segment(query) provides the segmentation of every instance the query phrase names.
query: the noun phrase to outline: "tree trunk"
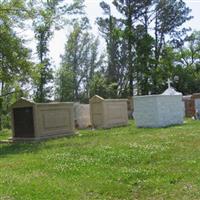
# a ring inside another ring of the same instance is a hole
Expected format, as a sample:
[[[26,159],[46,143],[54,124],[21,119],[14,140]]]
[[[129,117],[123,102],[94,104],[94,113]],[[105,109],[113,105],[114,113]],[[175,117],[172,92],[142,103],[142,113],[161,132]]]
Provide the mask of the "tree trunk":
[[[1,131],[3,127],[2,122],[3,113],[2,115],[3,108],[3,97],[0,98],[0,131]],[[1,85],[1,96],[3,95],[4,87],[4,83],[2,80]]]
[[[129,95],[132,96],[133,96],[134,92],[133,91],[134,88],[133,87],[134,78],[133,77],[134,72],[132,60],[132,34],[133,34],[132,31],[132,18],[131,13],[129,13],[128,20],[128,25],[127,23],[128,27],[128,63],[129,79]]]

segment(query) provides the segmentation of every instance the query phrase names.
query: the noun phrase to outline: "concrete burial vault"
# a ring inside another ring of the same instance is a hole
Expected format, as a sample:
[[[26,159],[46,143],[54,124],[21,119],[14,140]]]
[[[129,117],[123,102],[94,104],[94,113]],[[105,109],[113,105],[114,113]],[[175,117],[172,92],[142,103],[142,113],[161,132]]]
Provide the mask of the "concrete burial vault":
[[[85,129],[91,127],[90,112],[90,108],[89,104],[86,104],[74,103],[74,113],[75,127],[79,129]]]
[[[168,87],[162,94],[158,95],[154,95],[138,96],[134,97],[134,117],[136,122],[136,126],[139,127],[165,127],[171,125],[181,124],[183,123],[184,115],[184,105],[182,99],[182,95],[179,91],[178,93],[174,88],[172,88],[170,84],[172,82],[168,79],[167,84],[168,82]]]
[[[127,103],[127,99],[104,99],[101,97],[97,95],[94,95],[90,100],[90,110],[92,126],[96,128],[109,128],[117,126],[123,126],[128,124],[128,118]]]
[[[200,93],[194,93],[194,94],[186,96],[183,96],[183,101],[185,105],[185,116],[188,117],[195,117],[197,114],[197,112],[200,113]]]
[[[181,124],[183,123],[184,115],[184,106],[182,100],[182,95],[148,95],[146,96],[138,96],[134,97],[134,115],[137,127],[165,127],[170,125]]]
[[[13,136],[13,140],[36,140],[67,135],[74,133],[74,122],[73,103],[36,103],[23,98],[12,105],[11,110],[12,126]]]

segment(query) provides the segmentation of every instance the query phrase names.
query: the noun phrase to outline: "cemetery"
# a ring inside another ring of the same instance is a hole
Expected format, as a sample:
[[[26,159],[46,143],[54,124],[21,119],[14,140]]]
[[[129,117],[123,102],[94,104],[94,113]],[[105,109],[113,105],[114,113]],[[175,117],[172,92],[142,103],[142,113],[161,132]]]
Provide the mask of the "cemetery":
[[[5,139],[11,137],[11,132],[0,133],[0,151],[1,155],[0,164],[1,168],[0,175],[4,180],[8,179],[12,180],[12,184],[4,181],[4,184],[0,185],[3,190],[9,190],[9,195],[15,194],[15,187],[18,191],[15,197],[25,199],[30,192],[29,190],[40,190],[42,191],[34,196],[38,199],[49,199],[63,196],[72,199],[81,199],[83,195],[90,199],[90,191],[95,192],[95,198],[112,199],[126,197],[130,198],[135,197],[139,194],[141,198],[159,198],[160,194],[163,190],[162,185],[164,182],[167,186],[166,190],[171,192],[166,193],[167,199],[171,195],[181,198],[183,194],[189,198],[194,194],[195,189],[187,190],[187,192],[174,189],[174,183],[178,188],[182,186],[182,182],[189,182],[186,177],[180,177],[174,169],[174,166],[179,166],[179,174],[186,173],[188,166],[188,158],[192,159],[191,163],[199,164],[198,156],[200,152],[199,147],[194,153],[193,140],[196,137],[196,145],[199,146],[200,124],[198,120],[184,119],[184,104],[182,95],[170,86],[170,81],[168,81],[168,89],[160,95],[156,95],[136,96],[132,98],[134,111],[134,120],[128,120],[130,105],[126,99],[105,99],[97,95],[93,96],[87,104],[64,102],[38,103],[22,98],[15,102],[11,107],[12,127],[13,143],[4,143]],[[188,174],[192,177],[193,173],[200,174],[195,165],[191,164]],[[184,155],[181,163],[175,159]],[[152,172],[152,165],[156,171],[156,175]],[[155,192],[155,186],[157,192],[152,195],[147,192]],[[137,175],[137,179],[128,177]],[[134,188],[134,192],[130,191],[129,187]],[[55,187],[59,188],[56,193],[54,191]],[[150,181],[152,188],[148,189]],[[36,184],[29,184],[34,180]],[[13,163],[18,163],[10,168]],[[26,168],[22,167],[26,162]],[[13,171],[17,174],[13,177]],[[50,190],[46,189],[47,184]],[[84,191],[81,189],[84,184]],[[78,130],[78,135],[74,133]],[[73,137],[63,137],[71,135]],[[7,193],[3,193],[4,198]],[[120,188],[124,188],[123,192]],[[54,178],[51,177],[53,173]]]
[[[161,186],[163,182],[170,183],[167,190],[172,189],[173,185],[179,178],[174,170],[170,170],[174,165],[181,166],[181,173],[185,173],[188,167],[187,158],[180,163],[174,159],[183,155],[200,164],[197,158],[200,151],[198,147],[194,153],[191,139],[185,140],[182,138],[196,138],[197,145],[199,144],[200,124],[197,120],[185,119],[184,116],[186,105],[185,101],[193,100],[196,111],[198,107],[198,94],[194,94],[189,98],[184,99],[181,93],[172,88],[168,79],[168,87],[161,95],[151,95],[137,96],[127,99],[105,99],[97,95],[94,96],[90,99],[89,104],[85,104],[74,102],[60,102],[38,103],[22,98],[16,101],[11,107],[12,130],[12,142],[5,142],[11,135],[9,131],[0,134],[0,147],[2,159],[0,159],[0,166],[8,166],[18,162],[21,156],[26,160],[28,168],[23,170],[23,177],[20,171],[24,161],[11,168],[7,167],[1,168],[0,175],[3,179],[8,178],[15,182],[11,185],[15,188],[21,188],[22,184],[25,189],[32,188],[43,191],[40,195],[35,198],[50,199],[62,196],[60,192],[71,199],[81,199],[84,194],[88,199],[90,191],[95,191],[97,198],[113,199],[124,197],[136,197],[138,193],[142,198],[146,198],[146,193],[149,186],[148,179],[152,184],[152,188],[157,187],[158,192],[151,197],[159,198],[159,194],[162,190]],[[125,181],[126,177],[131,176],[130,165],[133,170],[137,170],[136,174],[139,179],[137,185],[145,187],[141,190],[136,186],[132,187],[137,191],[133,193],[129,191],[129,185],[134,185],[137,179],[129,179]],[[59,185],[59,189],[56,194],[51,189],[48,193],[44,184],[40,185],[39,182],[43,182],[51,187],[55,188],[58,180],[65,183]],[[10,191],[9,194],[14,194],[14,189],[5,182],[1,187]],[[152,174],[152,167],[155,163],[159,166],[154,169],[158,171],[156,177],[158,183],[154,182],[155,174]],[[17,198],[22,196],[26,199],[24,195],[30,193],[18,190]],[[34,178],[37,184],[33,186],[27,184]],[[146,178],[137,174],[144,174],[143,168],[149,174]],[[189,199],[194,191],[190,190],[185,194]],[[193,170],[200,175],[193,165],[190,165],[192,177]],[[19,174],[12,179],[11,171],[13,170]],[[179,196],[174,189],[174,195],[179,198],[184,194],[179,191]],[[132,109],[134,119],[128,120]],[[85,193],[79,185],[85,185]],[[27,171],[31,166],[32,170],[31,174]],[[51,178],[52,171],[54,174],[54,181]],[[184,143],[185,149],[182,149],[182,140]],[[16,154],[9,159],[9,154]],[[182,176],[181,181],[188,181]],[[166,193],[166,198],[173,193]],[[178,187],[181,187],[181,183],[177,182]],[[167,165],[169,169],[162,171],[166,167]],[[44,166],[38,169],[37,165]],[[125,188],[122,193],[121,187]],[[86,172],[88,176],[84,178]],[[51,138],[57,138],[52,141]],[[32,141],[38,141],[33,144]],[[59,179],[61,174],[62,180]]]
[[[123,0],[33,0],[2,0],[0,4],[0,200],[169,200],[200,200],[200,41],[199,12],[200,0],[149,0],[145,1]]]

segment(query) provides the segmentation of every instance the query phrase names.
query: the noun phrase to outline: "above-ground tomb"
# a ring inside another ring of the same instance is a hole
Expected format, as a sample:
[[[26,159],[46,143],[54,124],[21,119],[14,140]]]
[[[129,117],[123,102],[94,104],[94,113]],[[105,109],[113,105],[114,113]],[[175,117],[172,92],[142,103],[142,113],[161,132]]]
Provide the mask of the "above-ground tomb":
[[[183,123],[184,115],[184,105],[182,99],[182,94],[177,92],[172,88],[168,88],[163,94],[159,95],[154,95],[138,96],[134,97],[134,117],[136,122],[136,126],[139,127],[164,127],[172,125],[181,124]]]
[[[96,95],[90,99],[90,109],[92,126],[96,128],[109,128],[119,126],[123,126],[128,124],[128,118],[127,103],[127,99],[105,99],[97,95]]]
[[[74,122],[73,103],[36,103],[22,98],[11,106],[11,114],[12,122],[13,140],[34,140],[43,139],[51,137],[55,137],[72,134],[74,133]]]
[[[90,113],[90,106],[89,104],[85,104],[75,103],[74,106],[74,110],[75,126],[76,128],[81,129],[89,128],[91,126]]]
[[[185,105],[185,116],[188,117],[194,117],[199,119],[200,117],[200,93],[194,93],[194,94],[186,96],[183,96],[183,100]]]

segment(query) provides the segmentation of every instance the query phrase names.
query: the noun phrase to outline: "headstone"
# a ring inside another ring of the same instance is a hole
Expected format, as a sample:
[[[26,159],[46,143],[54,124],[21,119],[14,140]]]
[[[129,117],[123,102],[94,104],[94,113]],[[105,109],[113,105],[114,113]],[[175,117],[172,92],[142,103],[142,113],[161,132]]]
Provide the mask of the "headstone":
[[[92,126],[96,128],[109,128],[119,126],[123,126],[128,124],[128,120],[127,103],[127,99],[105,99],[97,95],[96,95],[90,99],[90,109]]]
[[[11,114],[12,122],[13,140],[38,140],[48,138],[74,134],[74,122],[73,103],[36,103],[23,98],[12,105]]]
[[[165,127],[170,125],[181,124],[183,123],[184,115],[184,105],[182,99],[182,94],[178,92],[177,92],[170,86],[170,82],[168,79],[168,88],[165,92],[160,95],[154,95],[138,96],[134,97],[134,115],[137,127]]]
[[[75,123],[75,127],[79,129],[85,129],[91,127],[90,112],[90,108],[89,104],[85,104],[75,103],[74,106],[74,113]]]

